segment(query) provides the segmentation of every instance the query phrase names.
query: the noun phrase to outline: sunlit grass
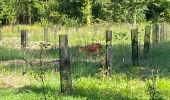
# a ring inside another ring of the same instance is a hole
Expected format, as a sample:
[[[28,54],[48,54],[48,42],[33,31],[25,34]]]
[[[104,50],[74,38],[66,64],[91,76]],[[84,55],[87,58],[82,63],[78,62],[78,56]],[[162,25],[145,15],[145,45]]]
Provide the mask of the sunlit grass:
[[[57,64],[49,65],[51,64],[42,65],[44,66],[45,74],[44,81],[45,79],[45,89],[48,100],[94,100],[149,100],[151,96],[148,91],[149,88],[147,84],[148,80],[155,75],[158,77],[156,83],[154,91],[158,92],[159,96],[166,100],[170,100],[170,79],[169,75],[170,69],[170,57],[169,53],[170,47],[168,41],[162,42],[156,46],[151,45],[151,49],[148,61],[143,60],[143,51],[144,31],[146,23],[139,24],[139,54],[140,58],[139,59],[140,65],[135,67],[132,66],[131,55],[131,39],[130,28],[132,27],[125,23],[117,24],[116,23],[111,25],[109,24],[98,24],[87,27],[80,27],[77,29],[74,27],[66,28],[68,27],[63,27],[57,30],[57,34],[56,39],[52,30],[49,27],[49,42],[51,45],[44,53],[44,59],[58,59],[59,55],[58,50],[59,43],[58,42],[58,34],[68,34],[69,47],[71,55],[72,67],[73,93],[70,97],[60,93],[60,81],[58,72],[54,72],[55,67],[59,72],[59,65]],[[9,75],[18,74],[11,77],[21,78],[22,76],[21,84],[20,83],[16,89],[10,82],[11,87],[5,88],[0,89],[0,100],[41,100],[45,98],[42,91],[42,81],[38,77],[39,68],[39,64],[35,65],[31,65],[26,68],[26,73],[23,77],[22,75],[23,69],[25,65],[13,65],[0,65],[0,75],[11,76]],[[40,52],[39,48],[35,50],[31,49],[24,55],[21,51],[20,47],[15,49],[10,45],[7,46],[8,43],[7,39],[3,39],[6,45],[1,46],[0,53],[0,60],[5,61],[18,59],[22,59],[26,57],[30,60],[39,59],[40,55]],[[110,28],[113,32],[113,39],[112,43],[113,49],[113,74],[112,78],[104,77],[101,73],[101,68],[105,66],[105,64],[103,61],[105,58],[105,31]],[[34,25],[30,26],[26,25],[19,25],[20,29],[28,29],[29,35],[29,42],[35,45],[39,45],[38,43],[44,41],[44,36],[43,27],[38,25]],[[94,62],[87,61],[87,57],[86,53],[81,53],[79,57],[77,50],[80,46],[84,46],[93,42],[98,42],[102,44],[102,48],[100,52],[100,57],[97,57],[95,53],[93,56]],[[17,30],[18,26],[14,26],[13,32],[11,32],[11,26],[6,26],[2,28],[3,38],[7,38],[16,37],[19,39],[20,35]],[[55,43],[56,49],[52,48]],[[4,84],[0,84],[1,86]]]

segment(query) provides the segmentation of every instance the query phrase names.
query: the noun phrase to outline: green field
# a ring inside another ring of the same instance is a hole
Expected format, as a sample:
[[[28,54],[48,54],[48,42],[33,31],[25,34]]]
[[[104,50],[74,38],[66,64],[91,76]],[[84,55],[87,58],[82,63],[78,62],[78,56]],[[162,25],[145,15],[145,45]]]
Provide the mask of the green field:
[[[44,41],[43,27],[36,25],[29,26],[25,25],[13,26],[5,26],[1,28],[2,36],[3,38],[1,42],[0,49],[0,100],[40,100],[44,99],[51,100],[170,100],[170,36],[169,32],[168,38],[164,41],[155,46],[151,44],[150,55],[149,53],[147,61],[144,59],[143,55],[144,35],[146,23],[139,24],[139,66],[133,66],[131,59],[131,26],[125,23],[114,23],[112,24],[104,23],[100,24],[93,25],[86,27],[84,26],[76,28],[76,27],[57,26],[57,32],[56,38],[51,26],[49,26],[49,34],[48,38],[51,45],[46,49],[43,49],[43,60],[59,59],[59,44],[58,42],[59,34],[68,34],[69,47],[71,56],[72,76],[72,81],[73,91],[72,95],[68,96],[60,92],[59,64],[44,64],[40,66],[39,64],[27,65],[19,62],[30,61],[39,61],[40,55],[41,50],[39,44]],[[112,62],[113,66],[113,77],[108,77],[103,74],[103,67],[105,67],[105,33],[107,29],[112,30],[113,34],[112,40],[113,57]],[[87,55],[84,51],[78,56],[78,48],[95,42],[102,43],[102,49],[100,50],[100,54],[99,58],[95,53],[91,55],[93,57],[92,61],[87,60]],[[20,29],[28,29],[28,49],[25,51],[21,50],[20,41]],[[151,42],[152,44],[152,35],[151,37]],[[24,71],[26,74],[22,75]],[[55,73],[55,68],[57,70]]]

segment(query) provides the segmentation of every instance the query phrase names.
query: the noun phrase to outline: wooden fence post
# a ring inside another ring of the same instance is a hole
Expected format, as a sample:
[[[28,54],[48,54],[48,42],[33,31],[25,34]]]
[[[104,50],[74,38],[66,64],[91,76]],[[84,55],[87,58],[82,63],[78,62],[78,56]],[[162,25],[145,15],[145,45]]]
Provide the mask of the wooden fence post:
[[[21,30],[21,48],[24,49],[25,49],[28,43],[28,31],[26,30]]]
[[[145,27],[145,31],[144,42],[144,54],[143,54],[145,58],[146,58],[149,53],[150,49],[150,39],[151,29],[151,25],[150,27],[149,25]]]
[[[160,41],[165,41],[167,38],[168,31],[168,27],[166,22],[162,22],[164,23],[161,23],[160,28]]]
[[[67,35],[59,35],[59,50],[60,66],[60,80],[61,88],[61,92],[66,94],[68,95],[72,94],[72,86],[71,71],[70,56],[68,48],[68,39]]]
[[[105,64],[106,69],[105,67],[106,71],[107,69],[106,76],[110,76],[111,78],[112,74],[112,31],[107,30],[106,33],[106,57],[105,55],[106,59],[105,57],[105,62],[106,66]]]
[[[166,36],[163,36],[167,39],[168,38],[169,30],[168,23],[166,22],[164,22],[165,26],[165,34],[164,35]]]
[[[160,28],[158,23],[157,23],[153,25],[153,34],[152,32],[153,36],[153,44],[158,44],[160,40],[159,36],[160,38]]]
[[[138,61],[138,29],[131,29],[131,36],[132,50],[132,58],[133,66],[137,66],[139,64]]]
[[[169,30],[170,32],[169,27],[169,25],[166,21],[166,29],[167,33],[166,34],[166,38],[168,38],[169,34]]]
[[[47,25],[44,29],[44,43],[46,47],[48,44],[48,28]]]
[[[164,23],[161,23],[160,26],[160,41],[163,41],[164,39],[164,33],[165,32],[164,28],[165,30]]]

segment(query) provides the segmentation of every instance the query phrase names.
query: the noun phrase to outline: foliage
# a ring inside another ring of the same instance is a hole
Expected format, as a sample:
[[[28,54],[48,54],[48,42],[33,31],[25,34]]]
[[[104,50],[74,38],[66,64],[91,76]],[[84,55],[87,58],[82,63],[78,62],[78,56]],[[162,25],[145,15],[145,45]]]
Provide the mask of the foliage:
[[[63,23],[61,24],[73,23],[77,22],[85,24],[89,24],[93,22],[105,21],[120,22],[125,22],[132,23],[139,22],[147,20],[148,21],[158,22],[159,21],[170,21],[170,1],[168,0],[0,0],[0,21],[3,25],[8,24],[13,24],[17,22],[21,23],[22,24],[31,24],[37,22],[45,21],[53,23]]]
[[[91,21],[92,14],[90,13],[92,13],[91,9],[92,7],[91,0],[84,0],[83,7],[81,7],[81,10],[80,10],[82,14],[82,18],[85,23],[85,24],[90,25]]]
[[[148,91],[150,96],[150,100],[165,100],[161,94],[158,90],[156,85],[157,81],[158,81],[157,76],[152,76],[151,79],[148,79],[147,82]]]
[[[146,11],[146,16],[147,20],[149,20],[153,22],[166,21],[170,22],[169,21],[170,15],[170,1],[168,0],[149,0],[147,5],[148,9],[147,13]]]

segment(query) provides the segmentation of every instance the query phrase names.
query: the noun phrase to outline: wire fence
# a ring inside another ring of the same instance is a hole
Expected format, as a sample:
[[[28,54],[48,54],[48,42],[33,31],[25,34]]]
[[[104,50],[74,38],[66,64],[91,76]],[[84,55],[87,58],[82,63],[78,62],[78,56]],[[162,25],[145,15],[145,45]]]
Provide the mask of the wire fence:
[[[0,49],[1,47],[0,56],[0,60],[1,58],[0,64],[8,65],[7,70],[15,71],[19,70],[23,75],[28,71],[36,71],[42,69],[42,71],[53,71],[58,72],[60,71],[59,66],[59,60],[60,62],[59,55],[59,36],[64,34],[68,35],[68,47],[70,55],[71,60],[72,74],[72,78],[76,78],[88,76],[97,76],[104,75],[105,71],[106,63],[105,59],[107,50],[106,47],[107,43],[106,42],[106,30],[112,30],[112,67],[114,71],[126,70],[132,66],[133,66],[132,55],[133,50],[132,46],[131,27],[123,23],[121,24],[97,24],[92,26],[84,27],[77,26],[75,27],[63,27],[56,25],[47,28],[41,27],[35,27],[29,28],[31,27],[15,26],[11,27],[11,32],[5,28],[1,31],[2,40],[0,42]],[[145,69],[150,67],[159,69],[159,70],[163,69],[167,70],[169,65],[170,61],[166,53],[168,53],[170,48],[169,43],[169,26],[166,22],[162,24],[159,24],[159,26],[155,28],[154,26],[149,30],[151,34],[149,38],[149,54],[147,59],[144,58],[144,52],[145,34],[146,32],[145,25],[140,25],[136,34],[138,34],[138,41],[137,46],[138,56],[137,58],[139,62],[138,66]],[[27,42],[26,49],[22,50],[21,39],[21,30],[25,28],[28,32],[28,38]],[[88,48],[89,45],[95,44],[96,43],[101,44],[102,47],[99,50],[99,55],[97,55],[97,51],[91,51]],[[49,44],[47,47],[41,48],[42,43]],[[79,49],[84,48],[81,50]],[[156,43],[156,45],[153,44]]]

